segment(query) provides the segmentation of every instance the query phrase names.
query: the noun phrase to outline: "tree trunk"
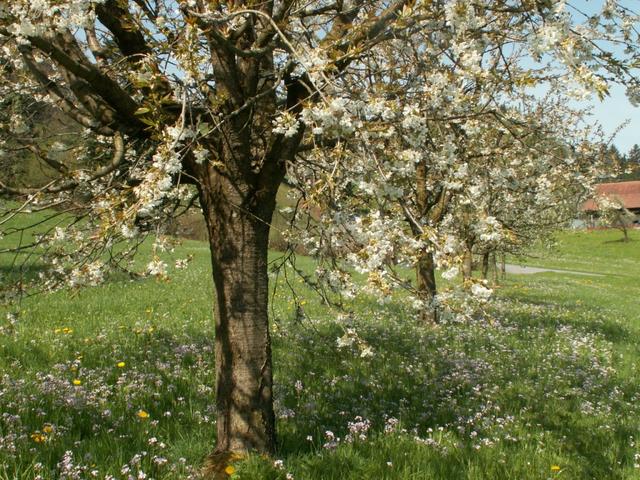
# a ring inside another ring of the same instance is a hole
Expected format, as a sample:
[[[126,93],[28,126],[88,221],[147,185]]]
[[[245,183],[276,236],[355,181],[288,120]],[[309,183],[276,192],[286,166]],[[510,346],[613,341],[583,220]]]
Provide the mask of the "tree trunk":
[[[487,251],[483,253],[482,258],[482,278],[486,280],[488,279],[490,253]]]
[[[621,219],[620,222],[620,228],[622,231],[624,236],[623,239],[624,242],[629,242],[628,230],[627,225],[626,225],[624,220]]]
[[[473,262],[473,256],[471,248],[467,248],[464,253],[463,264],[463,281],[470,280],[472,276]]]
[[[492,276],[492,283],[497,285],[498,281],[498,270],[497,259],[497,255],[494,251],[491,255]]]
[[[423,300],[429,305],[421,313],[421,319],[424,323],[433,324],[438,323],[439,318],[437,305],[435,303],[437,288],[435,277],[435,263],[432,252],[427,252],[422,255],[416,268],[417,289]]]
[[[421,311],[421,320],[427,324],[436,324],[439,320],[438,306],[436,304],[437,286],[435,276],[435,263],[432,251],[424,251],[418,261],[416,268],[416,282],[418,294],[428,305]],[[447,197],[444,189],[430,203],[427,185],[428,164],[423,158],[416,166],[416,184],[418,217],[437,224],[443,215],[446,207]],[[424,233],[421,228],[413,224],[411,219],[410,223],[414,235],[418,238]]]
[[[273,179],[267,188],[234,183],[219,174],[200,186],[200,197],[204,215],[207,224],[217,302],[215,308],[215,333],[217,442],[214,454],[250,452],[274,453],[276,442],[272,390],[273,381],[272,374],[271,342],[268,319],[268,245],[270,222],[275,206],[275,197],[279,183],[279,179]]]

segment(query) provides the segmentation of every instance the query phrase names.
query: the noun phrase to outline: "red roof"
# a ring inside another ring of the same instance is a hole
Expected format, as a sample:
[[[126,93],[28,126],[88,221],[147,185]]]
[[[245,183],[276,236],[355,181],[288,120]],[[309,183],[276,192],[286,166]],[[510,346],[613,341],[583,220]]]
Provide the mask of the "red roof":
[[[640,181],[626,181],[628,182],[606,183],[596,185],[596,192],[597,196],[606,196],[610,198],[618,200],[628,209],[640,209]],[[582,205],[582,210],[589,211],[599,210],[594,200],[595,199],[589,199]]]

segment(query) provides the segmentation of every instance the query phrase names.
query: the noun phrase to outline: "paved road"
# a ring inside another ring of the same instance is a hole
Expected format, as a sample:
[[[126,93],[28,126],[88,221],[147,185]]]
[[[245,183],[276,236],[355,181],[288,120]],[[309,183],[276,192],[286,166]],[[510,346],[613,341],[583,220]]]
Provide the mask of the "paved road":
[[[506,264],[506,273],[517,274],[524,274],[522,275],[541,273],[550,272],[570,274],[588,276],[603,276],[602,274],[587,272],[582,272],[567,270],[554,269],[538,267],[525,266],[510,264]]]

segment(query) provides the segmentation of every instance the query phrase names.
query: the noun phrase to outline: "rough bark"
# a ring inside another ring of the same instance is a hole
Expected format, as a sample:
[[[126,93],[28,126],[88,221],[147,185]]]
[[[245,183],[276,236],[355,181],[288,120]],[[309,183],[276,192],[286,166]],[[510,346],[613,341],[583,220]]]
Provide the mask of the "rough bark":
[[[416,266],[416,286],[420,296],[430,305],[421,312],[421,319],[424,323],[433,324],[438,323],[438,309],[434,302],[437,292],[437,287],[435,275],[435,264],[433,253],[425,250],[422,254]],[[427,218],[433,221],[438,221],[443,213],[446,202],[444,190],[431,203],[426,185],[428,169],[426,161],[421,160],[416,167],[416,178],[417,206],[419,216],[422,218]],[[417,226],[410,222],[414,235],[418,236],[423,233]]]
[[[489,253],[488,251],[483,253],[482,260],[482,278],[486,280],[487,279],[488,279],[489,268],[490,252]]]
[[[467,248],[464,253],[463,264],[463,281],[470,280],[472,276],[473,262],[473,256],[471,248]]]
[[[433,324],[438,323],[439,318],[437,305],[434,302],[437,293],[437,289],[435,275],[435,264],[432,252],[427,252],[421,257],[416,268],[416,272],[417,288],[421,296],[430,306],[426,308],[421,312],[421,320],[425,323]]]
[[[497,255],[494,251],[491,255],[492,276],[492,280],[493,284],[497,284],[498,282],[498,270],[497,259]]]
[[[273,177],[267,188],[258,191],[255,186],[231,179],[213,171],[200,187],[200,197],[208,230],[214,283],[216,291],[215,326],[217,437],[215,453],[229,452],[242,453],[253,451],[273,454],[276,443],[275,420],[272,397],[273,378],[272,373],[271,343],[268,318],[268,249],[269,227],[275,206],[275,196],[281,179]]]

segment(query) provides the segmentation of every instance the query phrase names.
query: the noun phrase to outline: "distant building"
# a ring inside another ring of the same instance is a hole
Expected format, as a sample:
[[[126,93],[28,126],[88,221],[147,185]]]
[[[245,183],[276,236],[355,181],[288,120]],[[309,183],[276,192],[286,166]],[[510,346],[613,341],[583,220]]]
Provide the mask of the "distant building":
[[[638,218],[640,218],[640,181],[625,181],[627,182],[607,183],[597,184],[595,190],[596,194],[595,197],[606,197],[619,203],[626,209],[636,215],[636,221],[633,223],[638,223]],[[593,221],[597,218],[599,208],[595,198],[590,198],[582,205],[581,210],[587,214],[589,218]]]
[[[605,196],[618,201],[628,210],[636,214],[640,214],[640,181],[628,181],[626,182],[596,184],[596,196]],[[582,205],[582,210],[588,212],[594,212],[598,211],[598,205],[594,199],[589,199]]]

